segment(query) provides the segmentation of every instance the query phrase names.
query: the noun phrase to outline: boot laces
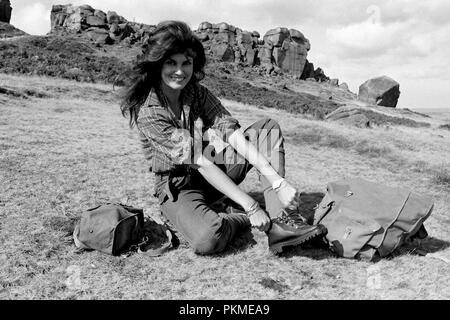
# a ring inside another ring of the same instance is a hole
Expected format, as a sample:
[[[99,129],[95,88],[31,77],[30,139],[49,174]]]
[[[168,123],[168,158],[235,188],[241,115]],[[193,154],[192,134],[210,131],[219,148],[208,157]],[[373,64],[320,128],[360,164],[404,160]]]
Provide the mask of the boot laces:
[[[280,218],[280,222],[282,222],[288,225],[298,228],[300,224],[304,224],[306,223],[306,219],[300,214],[299,204],[297,201],[296,203],[287,208],[283,209],[283,212],[281,217]]]
[[[277,218],[277,222],[278,221],[287,225],[297,228],[300,226],[298,225],[304,224],[304,221],[300,214],[297,213],[299,212],[291,213],[286,210],[283,210],[283,212],[281,216]]]

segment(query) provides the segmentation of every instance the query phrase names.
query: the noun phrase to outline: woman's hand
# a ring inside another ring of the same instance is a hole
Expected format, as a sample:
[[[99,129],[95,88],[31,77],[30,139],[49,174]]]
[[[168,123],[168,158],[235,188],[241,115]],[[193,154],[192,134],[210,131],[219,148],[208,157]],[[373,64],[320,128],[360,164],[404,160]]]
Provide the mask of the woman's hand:
[[[255,202],[250,209],[246,211],[247,215],[249,218],[251,225],[251,226],[256,228],[260,231],[265,232],[269,230],[271,222],[269,217],[267,213],[261,208],[257,202]]]
[[[299,193],[296,188],[293,187],[290,183],[285,180],[281,183],[281,184],[276,190],[278,197],[284,209],[285,208],[286,208],[294,206],[298,206]]]

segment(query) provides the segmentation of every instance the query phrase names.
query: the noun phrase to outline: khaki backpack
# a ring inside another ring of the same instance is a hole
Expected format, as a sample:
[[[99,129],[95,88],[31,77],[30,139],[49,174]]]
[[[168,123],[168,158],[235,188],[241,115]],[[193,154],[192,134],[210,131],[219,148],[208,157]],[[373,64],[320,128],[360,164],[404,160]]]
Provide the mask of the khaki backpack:
[[[118,203],[106,203],[87,210],[81,213],[81,218],[75,226],[73,236],[76,247],[83,250],[96,250],[108,254],[116,256],[135,251],[151,256],[159,256],[172,247],[172,232],[164,225],[158,223],[149,217],[144,218],[143,209],[133,207]]]
[[[430,216],[433,209],[433,202],[431,197],[418,194],[406,189],[395,188],[358,178],[356,179],[342,180],[328,183],[327,192],[315,211],[314,224],[322,223],[328,230],[326,239],[330,247],[337,255],[348,258],[361,258],[371,260],[377,256],[385,257],[401,246],[407,238],[415,237],[424,238],[428,235],[422,223]]]

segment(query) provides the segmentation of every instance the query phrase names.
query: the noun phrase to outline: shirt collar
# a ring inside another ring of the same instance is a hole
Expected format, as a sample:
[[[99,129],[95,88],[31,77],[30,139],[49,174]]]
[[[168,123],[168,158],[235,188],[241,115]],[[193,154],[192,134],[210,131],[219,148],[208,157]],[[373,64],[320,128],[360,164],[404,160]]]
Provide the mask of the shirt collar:
[[[152,87],[150,91],[144,104],[146,106],[163,106],[168,105],[158,99],[158,92],[162,99],[166,98],[161,94],[161,89],[157,89]],[[191,106],[193,105],[194,95],[194,88],[192,84],[188,84],[183,90],[182,93],[182,104],[185,105]]]

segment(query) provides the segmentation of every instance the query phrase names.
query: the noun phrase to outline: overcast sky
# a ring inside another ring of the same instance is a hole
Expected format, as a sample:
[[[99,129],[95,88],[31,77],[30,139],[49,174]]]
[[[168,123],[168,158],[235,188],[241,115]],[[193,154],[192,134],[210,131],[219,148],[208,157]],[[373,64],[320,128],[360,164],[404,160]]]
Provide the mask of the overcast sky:
[[[185,21],[195,30],[202,21],[214,23],[225,21],[242,29],[251,31],[256,30],[263,36],[266,31],[275,27],[286,27],[300,30],[311,41],[311,49],[308,55],[308,60],[314,63],[315,67],[321,67],[328,76],[347,83],[352,91],[357,93],[360,84],[370,78],[386,74],[400,83],[401,96],[397,107],[420,108],[450,108],[450,1],[446,0],[308,0],[107,0],[43,0],[39,1],[21,0],[10,0],[13,8],[11,23],[25,32],[36,35],[46,34],[50,29],[50,12],[53,4],[88,4],[97,9],[105,11],[115,11],[130,21],[154,24],[166,19],[176,19]]]

